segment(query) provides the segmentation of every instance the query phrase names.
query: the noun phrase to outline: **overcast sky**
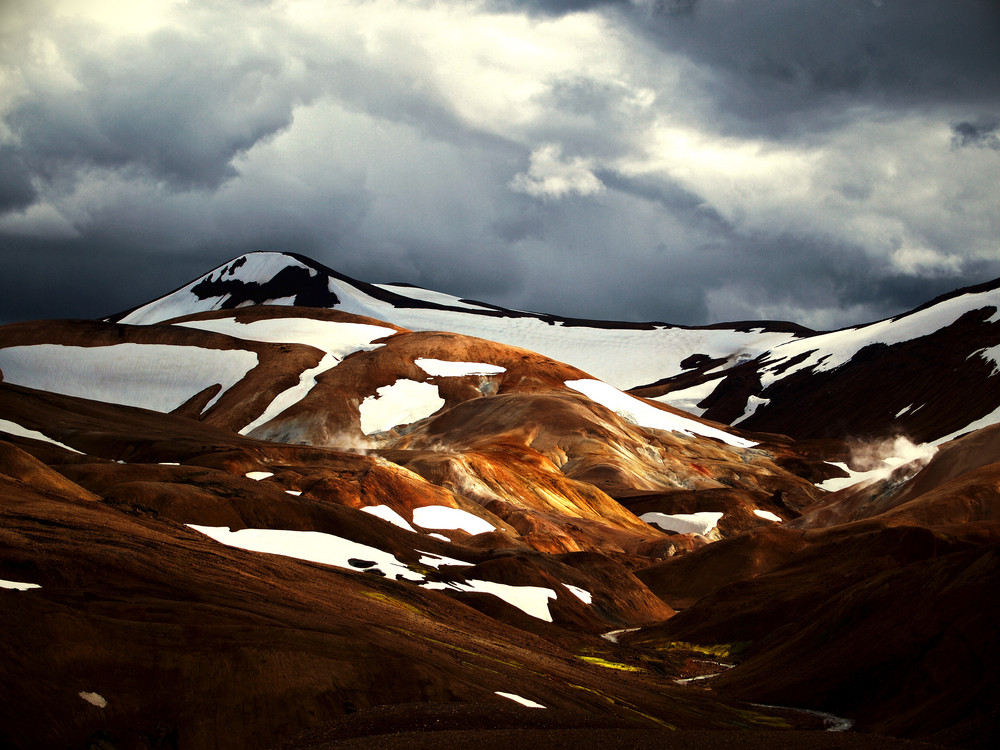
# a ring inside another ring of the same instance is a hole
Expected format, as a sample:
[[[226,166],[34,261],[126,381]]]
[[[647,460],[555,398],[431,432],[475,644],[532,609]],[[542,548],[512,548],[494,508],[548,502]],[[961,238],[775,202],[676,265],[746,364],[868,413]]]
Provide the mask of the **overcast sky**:
[[[46,317],[98,317],[148,301],[248,250],[301,252],[348,275],[370,282],[402,281],[497,304],[574,316],[696,324],[742,319],[789,319],[814,328],[832,328],[896,314],[951,289],[1000,277],[1000,2],[993,0],[685,0],[287,1],[0,0],[0,322]]]

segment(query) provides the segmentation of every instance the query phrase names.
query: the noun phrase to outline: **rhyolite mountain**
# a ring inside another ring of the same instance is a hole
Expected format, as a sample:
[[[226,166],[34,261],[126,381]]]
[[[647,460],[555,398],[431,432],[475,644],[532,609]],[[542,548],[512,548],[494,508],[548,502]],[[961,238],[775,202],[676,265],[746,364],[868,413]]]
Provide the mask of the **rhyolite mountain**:
[[[993,747],[999,699],[996,594],[1000,576],[1000,426],[992,426],[1000,401],[995,384],[1000,294],[996,283],[954,293],[897,318],[828,334],[766,321],[696,327],[573,320],[501,308],[406,285],[360,283],[301,256],[252,252],[157,300],[103,320],[37,321],[0,326],[0,617],[3,625],[0,745],[29,748],[138,748],[563,746],[728,747],[738,731],[742,747],[909,747],[909,738],[955,747]]]
[[[225,264],[172,293],[108,320],[131,324],[157,323],[188,314],[253,304],[318,306],[367,316],[413,330],[439,330],[465,334],[525,348],[575,366],[608,383],[718,421],[757,431],[787,434],[797,438],[883,437],[888,434],[905,434],[919,442],[936,441],[1000,421],[1000,390],[993,379],[1000,369],[1000,280],[952,292],[893,318],[831,332],[817,332],[788,322],[754,321],[695,327],[653,323],[628,323],[574,319],[508,309],[402,284],[371,284],[357,281],[302,256],[278,253],[250,253]]]

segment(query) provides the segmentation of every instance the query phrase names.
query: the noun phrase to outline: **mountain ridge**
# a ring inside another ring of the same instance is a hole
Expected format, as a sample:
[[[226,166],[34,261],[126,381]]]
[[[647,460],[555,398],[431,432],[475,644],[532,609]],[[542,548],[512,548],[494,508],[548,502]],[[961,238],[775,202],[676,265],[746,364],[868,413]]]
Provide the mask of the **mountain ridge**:
[[[17,748],[333,747],[347,735],[373,747],[488,745],[514,731],[524,747],[598,746],[612,729],[653,745],[885,748],[910,746],[899,737],[985,750],[994,742],[997,615],[984,605],[1000,575],[999,425],[975,426],[994,401],[999,316],[992,289],[952,295],[896,320],[807,337],[774,330],[587,327],[554,323],[415,287],[384,288],[334,277],[292,256],[265,254],[231,262],[113,321],[37,321],[0,326],[0,620],[6,634],[0,650],[10,678],[0,685],[0,744]],[[674,371],[648,399],[649,387],[624,390],[583,365],[593,362],[616,378]],[[892,432],[919,425],[941,445],[914,446]],[[756,430],[792,410],[786,434]],[[853,724],[859,732],[836,739],[821,731]],[[845,429],[814,433],[835,412]],[[851,430],[880,436],[866,443],[849,440]],[[512,341],[567,353],[572,362]],[[489,335],[447,330],[453,322]],[[457,726],[460,733],[411,734]]]

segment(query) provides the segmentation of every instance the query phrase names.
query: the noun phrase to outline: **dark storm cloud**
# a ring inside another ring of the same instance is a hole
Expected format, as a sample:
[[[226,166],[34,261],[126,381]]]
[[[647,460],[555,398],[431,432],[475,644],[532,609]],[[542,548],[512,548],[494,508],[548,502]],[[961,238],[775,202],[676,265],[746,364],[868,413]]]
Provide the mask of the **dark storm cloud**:
[[[996,105],[1000,91],[1000,3],[984,0],[846,0],[840,3],[823,0],[734,0],[730,2],[703,0],[689,4],[691,13],[661,12],[676,10],[677,4],[655,4],[648,15],[637,11],[630,16],[636,27],[658,41],[665,51],[684,55],[713,71],[716,107],[722,112],[769,132],[796,131],[795,116],[807,117],[814,109],[836,122],[846,105],[905,106],[924,103]]]
[[[496,0],[484,6],[457,3],[259,4],[169,4],[158,22],[134,28],[115,11],[73,15],[83,4],[19,1],[24,28],[0,45],[0,72],[18,85],[0,103],[0,319],[103,315],[144,302],[245,251],[298,251],[366,282],[403,281],[488,302],[573,316],[695,324],[780,316],[818,327],[886,317],[950,289],[997,275],[995,199],[1000,63],[996,2],[750,0]]]
[[[732,225],[721,216],[716,209],[706,203],[702,197],[669,180],[628,176],[612,170],[598,170],[596,174],[606,187],[649,201],[655,202],[673,214],[683,216],[685,221],[716,232],[722,237],[729,236],[733,231]]]
[[[957,148],[971,147],[982,148],[988,148],[994,150],[1000,150],[1000,122],[993,120],[983,120],[974,122],[966,121],[955,123],[952,127],[953,132],[952,145]]]
[[[30,205],[38,195],[31,183],[29,171],[21,153],[14,147],[0,147],[0,215],[5,211],[24,208]]]
[[[221,45],[217,35],[193,37],[163,30],[141,40],[120,42],[118,50],[90,50],[83,39],[65,43],[64,54],[75,80],[73,87],[40,89],[10,115],[7,121],[19,140],[18,153],[30,170],[47,179],[67,170],[92,167],[139,170],[183,188],[195,186],[215,186],[236,174],[231,164],[233,157],[289,125],[294,105],[306,98],[280,56],[257,48]]]
[[[557,16],[572,13],[597,9],[605,6],[622,5],[628,5],[630,0],[488,0],[489,7],[502,11],[518,11],[541,15],[550,15]]]

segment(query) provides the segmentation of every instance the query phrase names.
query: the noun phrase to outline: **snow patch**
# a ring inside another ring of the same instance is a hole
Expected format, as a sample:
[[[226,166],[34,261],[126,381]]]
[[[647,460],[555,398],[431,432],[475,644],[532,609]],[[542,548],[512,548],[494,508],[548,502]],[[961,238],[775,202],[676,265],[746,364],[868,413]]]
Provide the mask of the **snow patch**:
[[[546,708],[546,706],[530,700],[516,694],[496,691],[495,694],[531,708]]]
[[[656,408],[602,381],[585,379],[566,381],[565,385],[613,411],[627,421],[642,427],[682,433],[712,438],[736,447],[751,447],[754,443],[679,415]]]
[[[0,579],[0,588],[14,590],[18,590],[22,591],[27,590],[41,588],[40,584],[18,582]]]
[[[533,617],[552,623],[548,602],[556,597],[556,592],[548,588],[529,586],[516,586],[472,579],[462,582],[426,581],[425,577],[402,563],[393,555],[376,548],[323,532],[265,529],[242,529],[233,533],[228,527],[212,527],[188,524],[190,528],[228,546],[270,554],[275,554],[355,570],[359,569],[349,563],[351,559],[374,562],[367,570],[377,569],[388,577],[413,582],[429,589],[493,595]],[[444,565],[471,565],[466,562],[428,553],[422,553],[419,563],[434,568]]]
[[[933,445],[939,446],[951,440],[981,428],[1000,423],[1000,406],[996,410],[953,432],[947,435],[932,441]]]
[[[619,637],[623,634],[639,631],[641,628],[628,628],[618,629],[606,632],[600,635],[602,638],[610,642],[615,643],[619,643]]]
[[[260,416],[239,430],[239,434],[246,435],[270,421],[292,406],[298,403],[308,395],[316,384],[318,376],[335,367],[341,361],[335,356],[327,352],[316,366],[300,373],[299,382],[277,395]]]
[[[720,376],[685,389],[671,391],[661,396],[653,397],[652,400],[666,404],[697,416],[701,416],[705,409],[696,405],[714,392],[715,388],[720,384],[725,376]]]
[[[666,514],[658,512],[648,512],[638,517],[644,522],[655,525],[664,530],[679,533],[692,533],[707,535],[714,529],[724,514],[720,512],[699,512],[691,514]]]
[[[245,473],[245,477],[246,477],[255,481],[260,481],[268,478],[273,476],[273,472],[257,471]]]
[[[747,402],[744,412],[740,417],[732,421],[731,425],[735,425],[753,415],[759,407],[763,406],[769,403],[769,399],[765,399],[754,395],[750,395]]]
[[[54,445],[74,453],[81,454],[82,452],[53,439],[40,432],[26,428],[14,422],[0,418],[0,432],[4,432],[12,435],[36,440]]]
[[[423,576],[411,570],[393,555],[376,548],[323,532],[270,529],[244,529],[234,532],[226,527],[212,527],[188,524],[189,527],[225,545],[247,550],[290,557],[349,569],[358,570],[348,562],[351,558],[373,561],[377,567],[389,577],[423,583]]]
[[[95,692],[79,691],[78,696],[92,705],[99,708],[105,708],[107,705],[107,700],[99,694]]]
[[[469,579],[466,583],[452,582],[429,582],[423,585],[426,589],[449,590],[468,593],[486,593],[497,597],[528,615],[547,622],[553,621],[548,605],[549,601],[556,598],[556,592],[549,588],[530,586],[516,586],[486,581]]]
[[[447,377],[458,377],[474,375],[481,376],[495,375],[506,372],[506,367],[486,363],[455,361],[449,361],[427,358],[417,358],[413,362],[430,376]]]
[[[885,479],[898,467],[916,461],[918,469],[926,465],[937,451],[936,444],[916,444],[904,436],[899,436],[894,439],[874,442],[857,443],[852,448],[851,464],[868,468],[853,469],[845,462],[827,462],[848,472],[849,477],[833,477],[816,484],[818,488],[831,492],[843,489],[863,482],[868,484]]]
[[[754,509],[753,512],[756,516],[760,518],[778,523],[782,523],[783,521],[780,517],[772,512],[764,510],[758,509]]]
[[[376,505],[374,506],[367,506],[360,509],[361,511],[380,518],[400,528],[416,533],[414,528],[402,516],[389,506],[385,505]]]
[[[432,505],[415,508],[413,512],[413,523],[425,529],[446,530],[462,530],[472,535],[487,532],[494,531],[495,527],[486,520],[464,510],[445,506]]]
[[[563,584],[566,589],[567,589],[584,603],[588,605],[592,604],[593,597],[591,592],[583,588],[567,584]]]
[[[993,370],[990,375],[990,377],[1000,373],[1000,345],[997,346],[981,349],[973,353],[970,357],[977,354],[989,362],[993,365]]]
[[[377,388],[377,395],[366,397],[359,407],[362,432],[366,435],[384,432],[400,425],[416,422],[437,412],[446,404],[440,396],[436,385],[398,378],[393,384]]]

